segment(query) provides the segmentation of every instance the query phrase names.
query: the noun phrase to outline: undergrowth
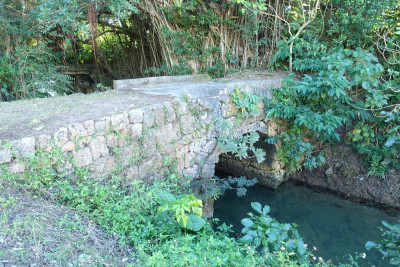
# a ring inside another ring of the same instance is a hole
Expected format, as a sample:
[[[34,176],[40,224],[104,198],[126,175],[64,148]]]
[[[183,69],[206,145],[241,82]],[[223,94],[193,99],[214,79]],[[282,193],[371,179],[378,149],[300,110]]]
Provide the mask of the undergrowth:
[[[118,236],[123,243],[134,247],[134,252],[125,265],[156,266],[190,266],[280,266],[282,262],[290,266],[331,266],[330,263],[312,259],[312,253],[306,247],[294,227],[286,224],[281,224],[268,215],[269,207],[262,207],[257,202],[252,205],[257,214],[249,214],[250,218],[242,221],[245,235],[240,240],[230,237],[231,228],[223,224],[219,224],[217,219],[209,220],[202,217],[202,201],[191,194],[191,188],[185,182],[177,183],[177,178],[184,178],[172,175],[148,184],[140,180],[126,181],[123,177],[115,175],[108,178],[93,180],[88,170],[76,168],[72,174],[53,172],[54,162],[46,160],[45,153],[39,158],[29,161],[27,171],[21,174],[10,174],[3,165],[1,179],[4,186],[31,191],[35,194],[51,199],[65,206],[73,208],[78,212],[88,215],[112,237]],[[12,199],[5,201],[1,200],[2,205],[12,205]],[[258,223],[262,229],[257,228]]]

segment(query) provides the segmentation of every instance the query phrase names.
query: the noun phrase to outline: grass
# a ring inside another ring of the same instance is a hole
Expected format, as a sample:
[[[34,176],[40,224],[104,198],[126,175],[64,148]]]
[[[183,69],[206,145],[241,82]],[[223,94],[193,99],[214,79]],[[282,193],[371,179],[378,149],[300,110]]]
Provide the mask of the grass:
[[[28,192],[21,190],[17,190],[4,182],[0,181],[0,223],[0,265],[9,266],[134,266],[130,247],[122,245],[117,236],[107,236],[100,227],[86,216],[74,210],[62,206],[58,206],[42,198],[33,196]]]

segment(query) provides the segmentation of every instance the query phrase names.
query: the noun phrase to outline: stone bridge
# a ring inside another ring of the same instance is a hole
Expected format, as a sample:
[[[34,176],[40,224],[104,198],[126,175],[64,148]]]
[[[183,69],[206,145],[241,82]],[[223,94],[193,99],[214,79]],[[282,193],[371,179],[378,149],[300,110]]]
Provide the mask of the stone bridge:
[[[267,97],[271,96],[270,87],[280,87],[284,73],[249,73],[217,80],[211,80],[203,75],[148,78],[114,81],[114,90],[87,95],[79,94],[61,97],[4,103],[0,103],[0,175],[29,171],[29,159],[45,154],[55,158],[54,169],[58,172],[72,173],[76,168],[88,168],[93,178],[103,177],[116,172],[123,174],[127,180],[140,179],[150,182],[154,179],[172,172],[195,179],[213,177],[216,164],[220,158],[220,163],[217,167],[227,172],[262,177],[266,185],[277,186],[276,182],[269,179],[281,180],[283,176],[282,168],[274,156],[274,148],[268,148],[266,163],[259,165],[251,160],[243,161],[241,165],[230,157],[220,157],[222,152],[216,143],[221,132],[214,122],[221,117],[233,123],[237,111],[231,100],[231,93],[237,88]],[[250,131],[258,131],[268,136],[276,134],[276,128],[272,121],[264,118],[260,106],[261,116],[247,120],[235,130],[237,134],[244,134]]]

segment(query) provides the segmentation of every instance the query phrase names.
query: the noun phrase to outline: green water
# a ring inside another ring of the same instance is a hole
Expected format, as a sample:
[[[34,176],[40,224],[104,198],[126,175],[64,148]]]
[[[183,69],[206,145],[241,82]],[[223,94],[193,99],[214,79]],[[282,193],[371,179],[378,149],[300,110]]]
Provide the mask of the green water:
[[[380,232],[377,228],[382,226],[380,221],[384,220],[390,223],[398,223],[400,215],[392,216],[381,210],[338,198],[332,194],[317,192],[307,187],[288,182],[279,186],[275,191],[259,186],[250,187],[245,197],[237,197],[235,191],[229,191],[214,203],[214,216],[229,225],[233,225],[236,234],[240,234],[242,227],[240,221],[251,211],[250,202],[259,202],[263,205],[269,205],[271,209],[270,215],[282,223],[295,223],[299,225],[298,231],[310,248],[315,247],[314,256],[321,257],[325,260],[331,259],[333,263],[346,262],[348,254],[361,253],[365,252],[367,256],[365,260],[361,259],[359,262],[360,266],[390,266],[387,261],[383,261],[379,252],[365,249],[365,242],[380,239]],[[222,177],[223,173],[218,175]]]

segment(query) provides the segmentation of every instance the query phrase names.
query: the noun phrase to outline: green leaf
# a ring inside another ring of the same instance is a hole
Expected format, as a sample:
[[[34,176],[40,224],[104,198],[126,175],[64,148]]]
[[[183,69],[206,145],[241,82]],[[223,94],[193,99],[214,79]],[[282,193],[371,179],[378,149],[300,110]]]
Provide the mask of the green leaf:
[[[259,213],[262,214],[262,207],[260,203],[256,202],[252,202],[251,205],[252,208]]]
[[[368,241],[365,246],[367,250],[371,250],[369,249],[374,248],[378,245],[374,242],[370,241]]]
[[[241,242],[246,243],[251,243],[253,241],[253,237],[250,235],[246,235],[241,238],[240,239]]]
[[[202,218],[199,216],[195,214],[190,214],[188,215],[187,228],[189,229],[196,232],[200,230],[206,223],[206,221]]]
[[[253,221],[251,219],[247,218],[243,219],[242,218],[241,223],[246,227],[252,227],[253,225]]]
[[[270,211],[270,207],[267,205],[265,205],[262,211],[263,215],[265,215],[269,213]]]
[[[159,190],[157,193],[158,198],[157,196],[156,200],[159,204],[167,202],[171,202],[176,201],[176,197],[167,191],[163,190]]]

